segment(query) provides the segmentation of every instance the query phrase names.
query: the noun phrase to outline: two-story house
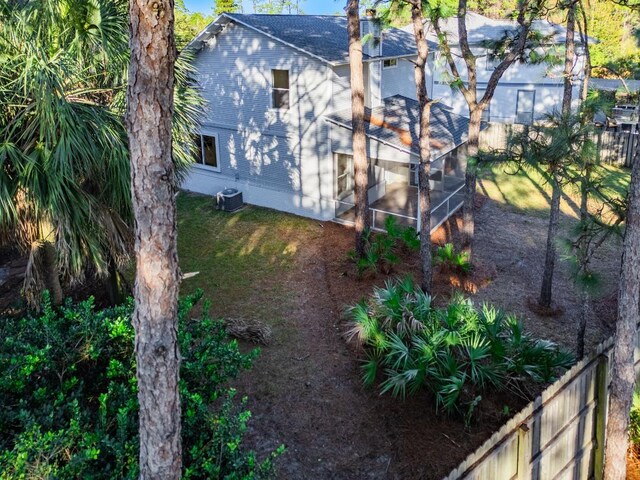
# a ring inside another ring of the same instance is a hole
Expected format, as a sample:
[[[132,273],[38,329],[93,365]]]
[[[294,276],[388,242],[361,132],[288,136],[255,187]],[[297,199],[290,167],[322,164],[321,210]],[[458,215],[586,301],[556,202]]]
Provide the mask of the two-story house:
[[[504,73],[495,92],[489,107],[484,112],[483,120],[492,122],[529,124],[546,116],[561,108],[563,89],[563,62],[555,63],[543,62],[538,64],[515,62]],[[470,11],[465,17],[469,44],[477,59],[478,93],[483,96],[489,78],[500,60],[492,55],[487,42],[498,42],[504,38],[505,34],[512,34],[518,29],[518,23],[510,20],[492,19]],[[436,53],[432,69],[433,74],[430,94],[433,98],[452,108],[455,113],[468,116],[468,107],[461,93],[451,89],[452,75],[445,59],[441,54]],[[543,46],[537,50],[540,55],[553,52],[561,55],[564,47],[566,28],[545,20],[533,21],[532,29],[540,33],[544,39]],[[442,21],[441,28],[446,35],[455,58],[458,70],[466,81],[466,66],[461,56],[458,33],[458,17],[452,17]],[[584,48],[576,31],[576,53],[572,73],[573,96],[574,108],[579,104],[579,95],[584,73]],[[431,24],[426,21],[425,30],[430,41],[437,42],[437,36]],[[410,31],[414,28],[410,25],[402,29]]]
[[[248,203],[324,220],[351,221],[353,213],[353,167],[351,141],[351,97],[346,16],[257,15],[223,14],[195,38],[188,47],[195,52],[196,80],[207,103],[207,112],[199,133],[201,152],[183,188],[212,195],[228,186],[239,189]],[[366,107],[367,150],[369,159],[369,195],[374,227],[381,228],[387,215],[395,215],[403,223],[417,226],[416,166],[418,162],[418,114],[414,78],[415,41],[412,34],[399,29],[379,30],[371,19],[363,18],[361,28],[362,34],[374,37],[363,48]],[[434,228],[459,207],[466,160],[464,149],[468,120],[442,105],[433,107],[431,124],[433,155],[432,196]]]

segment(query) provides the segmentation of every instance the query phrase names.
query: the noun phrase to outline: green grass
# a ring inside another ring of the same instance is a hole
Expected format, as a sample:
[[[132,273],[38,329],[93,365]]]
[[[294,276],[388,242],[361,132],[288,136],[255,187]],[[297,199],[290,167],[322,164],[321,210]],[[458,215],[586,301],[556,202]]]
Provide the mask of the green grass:
[[[501,165],[497,165],[483,171],[478,177],[478,187],[480,191],[490,198],[508,208],[534,216],[547,216],[551,197],[551,187],[545,180],[542,172],[533,170],[517,171],[512,167]],[[630,170],[610,166],[606,166],[602,179],[603,190],[608,194],[613,194],[621,197],[625,195],[630,181]],[[576,186],[568,185],[563,188],[561,208],[566,215],[577,218],[579,213],[579,193]]]
[[[189,293],[198,288],[204,289],[205,297],[211,300],[213,313],[228,316],[240,316],[277,323],[291,293],[284,290],[283,277],[294,266],[294,257],[301,243],[311,233],[315,223],[311,220],[267,209],[248,206],[239,212],[231,214],[214,210],[214,201],[211,197],[182,193],[178,198],[178,246],[180,265],[183,273],[200,272],[196,276],[183,280],[181,294]]]

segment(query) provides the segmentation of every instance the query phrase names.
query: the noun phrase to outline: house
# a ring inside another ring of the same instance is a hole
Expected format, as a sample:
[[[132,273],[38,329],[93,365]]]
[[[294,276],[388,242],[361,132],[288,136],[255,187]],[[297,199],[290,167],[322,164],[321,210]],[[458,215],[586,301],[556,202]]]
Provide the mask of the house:
[[[200,131],[201,152],[182,188],[211,195],[228,187],[239,189],[248,203],[324,220],[334,220],[349,223],[353,218],[353,167],[351,141],[351,100],[346,17],[336,16],[260,15],[222,14],[195,38],[188,47],[195,52],[196,80],[207,103],[207,113]],[[362,35],[374,36],[363,48],[370,191],[373,228],[382,228],[386,217],[393,215],[402,223],[418,227],[416,169],[418,162],[418,114],[414,78],[415,41],[412,34],[397,28],[381,32],[372,19],[364,18],[361,25]],[[433,178],[433,228],[454,212],[462,203],[461,191],[466,163],[465,146],[468,119],[439,104],[432,115]]]
[[[548,63],[535,64],[514,62],[502,76],[489,106],[483,113],[483,120],[493,122],[529,124],[561,109],[563,90],[563,63],[552,66]],[[507,34],[513,34],[519,27],[515,21],[491,19],[476,13],[468,12],[465,17],[470,47],[477,58],[478,92],[483,95],[488,81],[495,68],[501,61],[490,55],[490,42],[499,42]],[[468,116],[468,107],[461,93],[450,88],[452,78],[450,70],[444,57],[437,53],[434,59],[432,83],[429,91],[433,98],[451,107],[455,113]],[[547,51],[564,48],[566,28],[545,20],[533,21],[532,29],[540,33],[544,41],[544,48],[538,49]],[[458,17],[452,17],[442,21],[441,28],[447,37],[457,62],[458,70],[466,81],[466,67],[460,53],[458,34]],[[578,107],[580,90],[584,76],[584,51],[578,32],[576,32],[576,55],[572,72],[573,98],[574,108]],[[437,36],[432,25],[427,22],[425,28],[428,38],[437,43]],[[402,28],[412,32],[412,25]]]

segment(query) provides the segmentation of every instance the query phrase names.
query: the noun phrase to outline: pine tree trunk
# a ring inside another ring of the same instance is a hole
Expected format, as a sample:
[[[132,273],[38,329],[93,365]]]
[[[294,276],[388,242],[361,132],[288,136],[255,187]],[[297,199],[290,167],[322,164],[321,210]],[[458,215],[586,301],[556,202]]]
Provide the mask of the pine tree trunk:
[[[430,170],[431,166],[430,133],[429,129],[430,117],[430,105],[427,93],[425,71],[429,50],[424,34],[422,8],[422,4],[418,2],[411,8],[412,20],[418,53],[414,72],[416,85],[417,98],[419,103],[420,117],[419,143],[420,159],[418,182],[418,198],[420,221],[420,235],[421,245],[420,249],[422,277],[421,288],[425,292],[431,295],[432,283],[431,232]]]
[[[626,478],[626,457],[628,446],[628,431],[630,410],[635,382],[634,361],[634,351],[637,339],[637,325],[640,321],[639,305],[640,301],[640,144],[636,149],[629,196],[629,207],[626,224],[618,298],[618,314],[613,355],[613,370],[610,391],[609,416],[607,421],[604,480],[622,480]]]
[[[552,293],[553,279],[556,257],[556,241],[558,230],[560,211],[561,188],[555,175],[552,178],[552,195],[547,240],[545,262],[541,291],[538,303],[543,307],[550,308],[552,301]]]
[[[563,89],[562,112],[563,115],[567,115],[571,112],[572,94],[572,82],[573,66],[575,54],[575,26],[576,4],[576,0],[569,0],[570,2],[568,10],[566,31],[565,50],[565,62],[563,74]]]
[[[363,257],[365,249],[364,234],[370,229],[368,197],[368,162],[366,150],[365,123],[364,84],[362,54],[362,45],[360,37],[359,0],[350,0],[347,7],[351,93],[352,109],[352,137],[354,176],[355,217],[355,248],[358,257]]]
[[[585,335],[587,322],[590,310],[589,305],[589,295],[584,289],[581,293],[581,301],[580,314],[578,322],[577,336],[576,347],[576,358],[579,360],[584,357],[585,345]]]
[[[173,26],[174,16],[172,0],[155,0],[151,2],[132,0],[130,4],[130,44],[131,58],[128,87],[127,122],[131,160],[131,178],[135,231],[136,278],[134,293],[136,303],[133,318],[137,367],[140,437],[140,479],[177,479],[181,477],[181,413],[178,387],[180,358],[177,339],[178,272],[174,167],[172,161],[172,126],[175,48]]]
[[[465,181],[463,211],[462,246],[469,254],[469,258],[472,259],[472,251],[475,228],[475,200],[477,177],[476,161],[479,150],[479,139],[482,114],[482,110],[476,103],[476,107],[470,107],[470,118],[468,130],[467,153],[468,158],[465,176]]]

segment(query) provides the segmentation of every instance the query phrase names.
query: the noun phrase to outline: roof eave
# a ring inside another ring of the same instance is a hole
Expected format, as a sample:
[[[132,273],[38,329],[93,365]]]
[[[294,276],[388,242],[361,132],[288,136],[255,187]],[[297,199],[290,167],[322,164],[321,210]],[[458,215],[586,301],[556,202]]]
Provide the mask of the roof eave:
[[[386,145],[399,151],[410,155],[414,155],[416,154],[409,149],[406,149],[392,143],[379,138],[370,134],[365,134],[367,138],[369,138]],[[326,121],[340,127],[345,128],[352,131],[352,127],[342,122],[336,120],[329,117],[325,117],[325,121]]]

